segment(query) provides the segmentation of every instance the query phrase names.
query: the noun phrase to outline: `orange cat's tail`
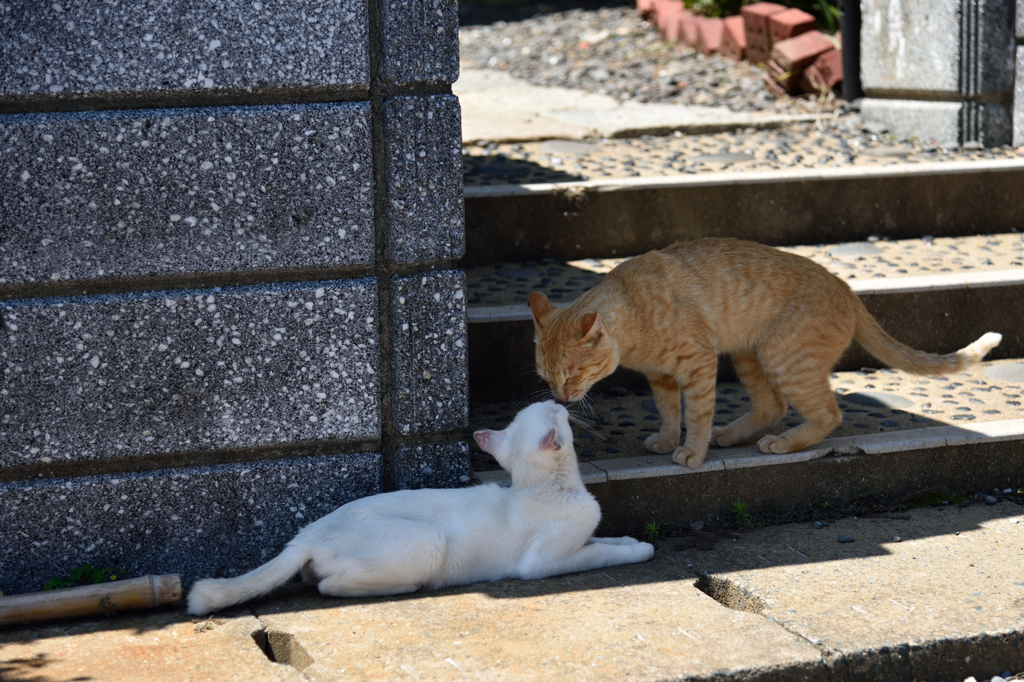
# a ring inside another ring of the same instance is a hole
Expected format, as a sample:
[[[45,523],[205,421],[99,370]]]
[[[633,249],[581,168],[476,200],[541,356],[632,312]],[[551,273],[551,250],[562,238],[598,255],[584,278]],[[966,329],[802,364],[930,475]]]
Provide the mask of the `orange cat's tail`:
[[[858,299],[856,327],[854,337],[864,349],[890,367],[915,374],[926,375],[942,375],[967,369],[979,363],[991,349],[997,346],[1002,338],[1001,334],[990,332],[964,348],[955,352],[942,355],[934,354],[914,349],[894,339],[885,332]]]

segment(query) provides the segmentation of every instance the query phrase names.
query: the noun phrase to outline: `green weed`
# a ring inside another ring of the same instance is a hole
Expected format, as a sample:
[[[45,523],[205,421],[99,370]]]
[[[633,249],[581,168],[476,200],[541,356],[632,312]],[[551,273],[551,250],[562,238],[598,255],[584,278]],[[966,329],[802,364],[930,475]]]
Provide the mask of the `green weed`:
[[[645,540],[649,542],[658,538],[661,531],[661,526],[652,520],[644,525],[642,534]]]

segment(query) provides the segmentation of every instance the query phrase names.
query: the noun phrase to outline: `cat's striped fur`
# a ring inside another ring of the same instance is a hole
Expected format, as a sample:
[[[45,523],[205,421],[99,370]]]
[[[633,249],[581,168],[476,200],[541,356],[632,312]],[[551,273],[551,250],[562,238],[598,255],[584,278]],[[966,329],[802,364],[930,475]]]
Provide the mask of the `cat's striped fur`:
[[[777,436],[767,434],[757,442],[762,452],[795,452],[823,439],[840,424],[841,416],[829,383],[829,372],[853,339],[888,366],[917,374],[935,375],[958,371],[978,363],[1002,338],[990,332],[958,352],[938,356],[913,349],[886,335],[847,284],[810,259],[751,242],[729,239],[702,239],[681,243],[625,261],[566,309],[555,309],[544,295],[536,292],[529,297],[536,329],[536,368],[560,401],[580,400],[592,385],[621,365],[647,375],[662,421],[660,431],[646,439],[647,450],[673,454],[674,461],[696,468],[704,461],[709,443],[725,448],[763,433],[783,416],[788,403],[802,414],[806,422]],[[751,397],[752,410],[725,427],[712,428],[718,353],[730,353],[737,373]],[[685,397],[686,440],[680,448],[680,389]]]

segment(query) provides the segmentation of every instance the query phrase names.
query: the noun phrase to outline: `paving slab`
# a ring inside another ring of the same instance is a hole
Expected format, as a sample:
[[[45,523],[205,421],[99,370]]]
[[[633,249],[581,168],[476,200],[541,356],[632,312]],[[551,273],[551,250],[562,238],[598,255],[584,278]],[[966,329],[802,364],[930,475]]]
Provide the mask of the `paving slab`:
[[[1024,579],[1019,558],[1024,555],[1024,507],[1004,500],[998,504],[926,508],[880,518],[844,518],[818,530],[808,523],[772,527],[716,545],[711,551],[685,550],[677,555],[689,568],[717,580],[722,600],[742,608],[753,604],[762,616],[815,644],[830,659],[839,679],[964,679],[967,675],[988,676],[1024,670]]]
[[[923,508],[876,518],[847,517],[818,530],[806,522],[731,534],[695,549],[673,537],[660,539],[652,561],[533,581],[507,580],[389,598],[340,600],[323,598],[310,588],[293,582],[269,597],[207,619],[189,618],[180,606],[141,615],[71,621],[0,630],[0,672],[5,680],[234,680],[447,679],[714,680],[959,680],[1024,670],[1024,586],[1016,559],[1024,552],[1024,507],[1006,500],[996,504]]]
[[[640,680],[711,677],[725,671],[753,676],[786,669],[795,680],[821,667],[817,648],[756,615],[728,610],[694,587],[695,579],[667,552],[659,552],[651,562],[533,581],[510,580],[387,599],[332,601],[295,589],[288,598],[255,602],[252,607],[269,632],[288,632],[304,650],[304,675],[312,680],[357,679],[432,679],[537,680],[541,679]]]
[[[199,620],[187,616],[182,608],[169,608],[137,616],[59,622],[32,627],[0,629],[0,679],[12,682],[35,682],[65,680],[89,680],[93,682],[183,682],[251,680],[255,682],[293,682],[305,679],[296,668],[272,662],[258,647],[252,635],[263,631],[263,625],[247,610],[227,612],[209,620]]]
[[[690,105],[621,103],[609,96],[556,87],[535,86],[501,71],[463,67],[459,79],[453,86],[453,93],[460,99],[463,121],[463,142],[516,142],[557,138],[572,139],[590,137],[614,138],[667,133],[678,130],[693,133],[749,128],[772,128],[798,121],[814,120],[814,115],[732,112],[728,108]]]

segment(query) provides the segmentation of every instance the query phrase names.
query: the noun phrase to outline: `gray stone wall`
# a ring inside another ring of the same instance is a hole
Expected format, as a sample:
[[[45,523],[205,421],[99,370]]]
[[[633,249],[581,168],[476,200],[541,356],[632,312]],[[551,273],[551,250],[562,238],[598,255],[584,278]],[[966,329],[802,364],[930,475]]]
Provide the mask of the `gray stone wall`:
[[[449,86],[458,76],[457,14],[455,0],[218,1],[201,6],[180,0],[112,4],[0,0],[0,90],[0,529],[0,590],[9,594],[34,590],[83,561],[133,573],[177,572],[185,579],[240,574],[275,554],[301,526],[356,497],[399,488],[455,486],[468,481],[465,279],[455,263],[464,251],[459,105]]]
[[[895,0],[862,0],[860,77],[865,96],[863,111],[866,120],[884,124],[892,133],[949,147],[971,142],[993,147],[1011,142],[1014,80],[1013,40],[1015,0],[926,0],[912,5]]]
[[[1014,146],[1024,146],[1024,0],[1016,0],[1015,42],[1015,73],[1013,103],[1013,123],[1012,142]]]

